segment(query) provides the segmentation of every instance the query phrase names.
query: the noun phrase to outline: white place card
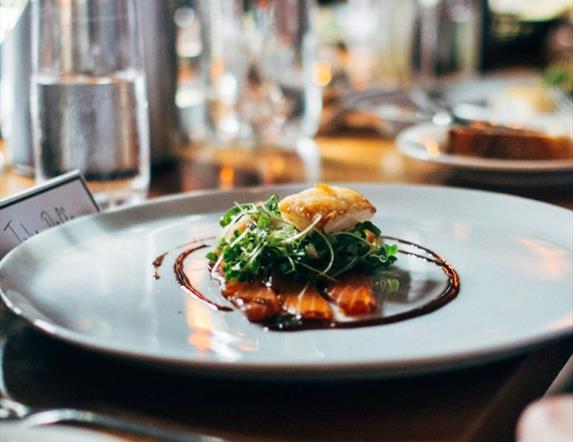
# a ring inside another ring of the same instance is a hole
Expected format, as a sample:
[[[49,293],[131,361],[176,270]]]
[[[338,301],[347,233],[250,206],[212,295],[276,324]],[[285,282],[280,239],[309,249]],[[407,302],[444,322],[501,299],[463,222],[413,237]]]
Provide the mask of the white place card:
[[[72,171],[26,191],[0,201],[0,258],[7,254],[10,250],[31,237],[47,229],[64,223],[80,216],[100,212],[99,208],[79,171]]]

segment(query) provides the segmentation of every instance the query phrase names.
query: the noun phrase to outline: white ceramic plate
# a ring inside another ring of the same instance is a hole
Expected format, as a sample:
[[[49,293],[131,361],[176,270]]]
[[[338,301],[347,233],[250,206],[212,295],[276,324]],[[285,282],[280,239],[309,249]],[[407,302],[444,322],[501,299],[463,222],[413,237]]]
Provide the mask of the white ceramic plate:
[[[36,442],[40,441],[45,442],[126,442],[128,439],[118,436],[93,430],[58,424],[52,425],[31,426],[27,423],[8,421],[3,421],[0,433],[3,442]]]
[[[449,155],[442,150],[447,136],[448,127],[436,125],[432,123],[424,123],[412,127],[401,132],[396,141],[397,148],[403,154],[419,160],[436,163],[455,168],[480,172],[498,172],[520,174],[530,174],[569,173],[573,179],[573,160],[520,161],[514,160],[489,159],[457,155]]]
[[[367,196],[379,210],[374,220],[385,233],[421,244],[441,254],[459,271],[461,286],[459,297],[430,314],[388,325],[342,330],[317,330],[297,332],[270,332],[247,322],[241,313],[214,311],[181,290],[171,269],[182,244],[217,233],[217,217],[234,202],[259,200],[276,191],[282,196],[301,189],[297,186],[189,194],[152,201],[144,205],[79,219],[37,235],[8,254],[0,264],[1,296],[8,306],[47,334],[98,351],[162,366],[215,375],[301,379],[349,377],[377,377],[419,373],[479,363],[513,354],[573,332],[572,215],[569,210],[506,195],[437,187],[352,185]],[[164,252],[169,252],[159,270],[161,278],[154,281],[152,261]],[[408,259],[402,259],[400,265],[408,267]]]

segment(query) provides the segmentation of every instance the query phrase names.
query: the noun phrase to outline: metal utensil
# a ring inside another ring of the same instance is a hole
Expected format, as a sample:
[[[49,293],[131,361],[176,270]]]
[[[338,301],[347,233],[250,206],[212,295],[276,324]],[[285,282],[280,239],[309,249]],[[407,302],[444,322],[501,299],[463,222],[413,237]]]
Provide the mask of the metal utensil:
[[[44,408],[28,406],[14,399],[9,393],[5,382],[3,365],[8,337],[8,327],[3,324],[0,336],[0,421],[11,421],[18,420],[29,426],[37,426],[61,423],[68,423],[125,433],[132,435],[170,442],[222,442],[223,439],[190,432],[177,430],[154,426],[140,422],[134,419],[120,418],[105,414],[90,411],[71,408]],[[3,322],[8,322],[5,316]]]

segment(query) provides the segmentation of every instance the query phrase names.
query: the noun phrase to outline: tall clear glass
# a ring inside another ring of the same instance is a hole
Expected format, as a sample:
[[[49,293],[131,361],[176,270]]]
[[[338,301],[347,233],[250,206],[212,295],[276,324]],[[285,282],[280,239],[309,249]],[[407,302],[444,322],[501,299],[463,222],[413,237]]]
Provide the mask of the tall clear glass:
[[[18,21],[26,6],[29,0],[0,0],[0,44],[2,44],[8,34]]]
[[[430,87],[440,80],[459,80],[477,74],[480,54],[481,34],[481,15],[482,2],[478,0],[417,0],[419,19],[419,38],[417,43],[413,65],[417,80],[423,83],[426,87]]]
[[[429,87],[442,80],[458,80],[477,74],[480,53],[481,31],[481,0],[347,0],[341,21],[349,60],[347,67],[350,83],[356,91],[374,87],[404,87],[413,82]]]
[[[451,120],[448,109],[447,91],[455,82],[462,82],[478,74],[481,39],[481,0],[347,0],[339,14],[346,48],[339,71],[331,77],[336,80],[331,87],[338,95],[347,94],[348,107],[367,114],[374,123],[377,130],[382,130],[387,135],[394,135],[405,127],[432,119],[444,124]]]
[[[311,29],[311,15],[314,5],[313,0],[200,0],[199,11],[201,20],[202,50],[200,64],[206,93],[205,114],[208,141],[216,144],[229,145],[273,146],[294,147],[300,139],[314,135],[318,127],[322,101],[320,88],[314,78],[316,41]]]
[[[32,11],[32,61],[33,67],[31,101],[32,127],[37,181],[42,181],[73,169],[81,170],[98,202],[105,207],[141,200],[146,196],[149,180],[149,121],[142,58],[141,38],[136,11],[136,1],[130,0],[34,0]]]

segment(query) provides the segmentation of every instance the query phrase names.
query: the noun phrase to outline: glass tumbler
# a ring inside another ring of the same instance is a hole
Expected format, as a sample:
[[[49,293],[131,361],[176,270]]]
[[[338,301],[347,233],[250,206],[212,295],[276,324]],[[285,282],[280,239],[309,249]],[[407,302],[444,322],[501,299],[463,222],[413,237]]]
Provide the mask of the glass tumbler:
[[[318,127],[322,101],[321,90],[314,77],[316,41],[311,29],[311,16],[314,5],[313,0],[200,0],[198,4],[201,23],[202,51],[200,58],[200,67],[205,94],[205,122],[207,142],[217,145],[239,145],[243,147],[277,146],[291,148],[304,138],[314,135]]]
[[[413,70],[417,81],[428,87],[434,86],[438,81],[455,81],[477,75],[481,49],[481,9],[484,3],[480,0],[417,0],[419,29],[418,38],[414,50]]]
[[[385,88],[409,87],[413,83],[432,86],[441,81],[455,81],[476,75],[479,63],[481,35],[481,12],[482,0],[347,0],[342,22],[349,60],[347,69],[351,84],[357,90],[364,90],[372,87]]]
[[[135,0],[34,0],[32,11],[32,60],[31,107],[36,179],[40,182],[70,170],[80,169],[99,204],[104,208],[143,199],[147,194],[149,179],[149,122],[142,56],[142,48]]]

